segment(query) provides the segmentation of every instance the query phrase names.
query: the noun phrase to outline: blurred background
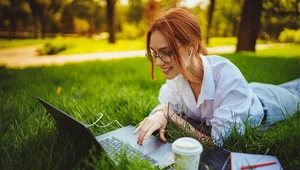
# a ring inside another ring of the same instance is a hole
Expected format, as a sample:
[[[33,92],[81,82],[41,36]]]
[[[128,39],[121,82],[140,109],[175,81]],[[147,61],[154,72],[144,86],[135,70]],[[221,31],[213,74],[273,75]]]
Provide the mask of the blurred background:
[[[141,40],[140,44],[144,44],[145,34],[152,18],[158,10],[164,7],[185,7],[195,15],[199,19],[205,43],[210,46],[210,37],[226,37],[233,38],[231,44],[236,44],[238,51],[255,51],[255,45],[258,39],[266,42],[287,42],[300,43],[300,1],[298,0],[197,0],[0,0],[0,47],[9,47],[9,40],[20,39],[36,39],[33,41],[27,41],[24,45],[31,45],[41,43],[46,38],[86,37],[82,42],[89,40],[104,40],[111,44],[115,43],[119,40]],[[73,45],[63,41],[59,46],[64,50]],[[138,45],[135,49],[143,49],[144,45]]]
[[[82,154],[82,145],[76,144],[70,139],[61,138],[52,121],[48,117],[45,110],[36,99],[36,95],[41,97],[82,122],[90,124],[99,118],[99,113],[104,113],[103,118],[96,124],[103,125],[116,119],[123,125],[136,125],[144,119],[158,103],[157,97],[161,86],[167,80],[159,68],[155,72],[156,82],[150,79],[150,65],[145,56],[145,34],[156,12],[165,7],[184,7],[194,14],[200,22],[204,41],[210,54],[219,54],[233,62],[241,71],[248,82],[257,82],[279,84],[298,78],[300,73],[300,0],[0,0],[0,140],[0,170],[38,169],[127,169],[133,170],[150,169],[149,164],[137,160],[129,161],[125,152],[121,152],[121,161],[118,167],[114,168],[104,159],[91,152],[92,163],[74,153]],[[292,117],[265,131],[251,130],[248,125],[242,137],[237,129],[224,145],[225,149],[236,152],[274,155],[278,157],[284,169],[299,169],[300,165],[300,123],[300,111]],[[192,136],[183,128],[170,126],[167,130],[169,142],[184,136]],[[116,123],[105,128],[91,127],[92,134],[99,135],[120,127]],[[124,56],[137,58],[103,61],[93,60],[115,58]],[[72,63],[88,60],[93,62]]]

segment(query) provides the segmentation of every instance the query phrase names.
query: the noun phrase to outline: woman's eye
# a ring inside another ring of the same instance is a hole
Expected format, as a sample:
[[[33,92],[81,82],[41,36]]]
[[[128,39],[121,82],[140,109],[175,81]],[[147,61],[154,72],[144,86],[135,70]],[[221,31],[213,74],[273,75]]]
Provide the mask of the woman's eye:
[[[172,55],[172,51],[162,51],[162,54],[165,56],[171,56]]]

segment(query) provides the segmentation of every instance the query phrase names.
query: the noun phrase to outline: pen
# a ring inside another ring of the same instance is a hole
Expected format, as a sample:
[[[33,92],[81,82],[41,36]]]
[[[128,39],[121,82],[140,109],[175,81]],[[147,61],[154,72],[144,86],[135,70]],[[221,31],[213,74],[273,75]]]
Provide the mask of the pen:
[[[242,165],[241,170],[250,169],[264,166],[272,165],[278,163],[276,162],[270,162],[266,163],[258,164],[243,166]]]

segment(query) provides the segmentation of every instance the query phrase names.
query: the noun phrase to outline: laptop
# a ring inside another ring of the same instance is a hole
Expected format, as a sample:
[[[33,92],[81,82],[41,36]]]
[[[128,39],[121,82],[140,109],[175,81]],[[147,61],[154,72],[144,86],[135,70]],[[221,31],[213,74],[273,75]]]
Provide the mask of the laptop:
[[[41,98],[37,97],[38,100],[54,119],[59,130],[67,133],[72,139],[79,140],[84,140],[91,145],[87,148],[96,147],[97,151],[101,152],[105,151],[107,154],[115,164],[118,164],[118,160],[116,153],[120,153],[120,148],[124,146],[126,152],[129,153],[125,155],[131,155],[134,157],[138,156],[139,159],[145,159],[149,161],[153,166],[157,166],[160,168],[168,167],[174,163],[174,154],[171,149],[171,143],[168,142],[164,143],[159,139],[152,135],[140,145],[137,142],[138,132],[137,134],[133,134],[135,127],[131,125],[120,128],[98,136],[94,136],[89,130],[85,124],[79,121],[62,111],[47,102]]]

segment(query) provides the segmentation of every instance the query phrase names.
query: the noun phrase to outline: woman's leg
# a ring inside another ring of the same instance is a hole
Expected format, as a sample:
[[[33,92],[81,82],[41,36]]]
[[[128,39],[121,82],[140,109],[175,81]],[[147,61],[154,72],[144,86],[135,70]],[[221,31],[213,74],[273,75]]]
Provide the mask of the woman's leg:
[[[294,115],[292,114],[299,109],[298,107],[300,100],[300,93],[296,91],[294,86],[298,87],[297,86],[297,83],[300,79],[296,81],[294,81],[288,82],[281,85],[276,85],[260,83],[250,83],[250,86],[254,92],[257,96],[259,98],[263,101],[266,106],[268,110],[267,119],[267,124],[271,125],[286,118],[288,116]]]
[[[300,78],[296,79],[282,84],[280,84],[277,86],[284,88],[297,95],[298,95],[299,99],[300,97]]]

